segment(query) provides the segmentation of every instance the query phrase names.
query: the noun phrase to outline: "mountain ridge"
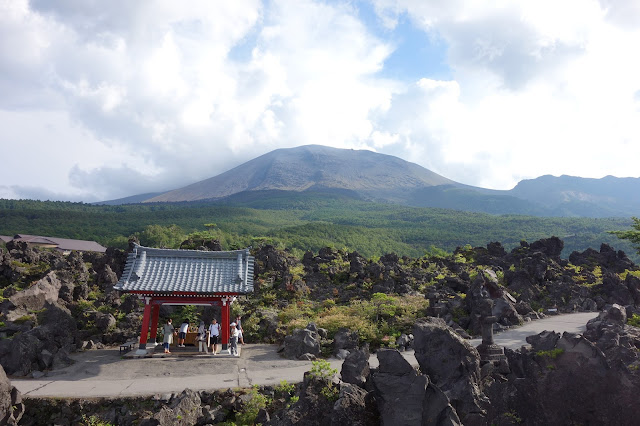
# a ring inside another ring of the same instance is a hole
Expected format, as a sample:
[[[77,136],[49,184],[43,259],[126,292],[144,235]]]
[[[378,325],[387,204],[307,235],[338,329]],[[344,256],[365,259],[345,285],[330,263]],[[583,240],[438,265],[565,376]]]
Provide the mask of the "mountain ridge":
[[[225,200],[235,195],[253,191],[324,191],[343,190],[358,199],[418,207],[434,207],[475,212],[542,216],[613,217],[637,216],[640,211],[640,178],[619,178],[612,176],[597,179],[562,175],[558,177],[547,175],[521,181],[512,190],[494,190],[462,184],[437,174],[421,166],[393,156],[365,150],[340,149],[318,145],[306,145],[293,148],[281,148],[255,158],[216,176],[183,187],[160,193],[138,195],[104,202],[100,204],[151,203],[166,203]]]

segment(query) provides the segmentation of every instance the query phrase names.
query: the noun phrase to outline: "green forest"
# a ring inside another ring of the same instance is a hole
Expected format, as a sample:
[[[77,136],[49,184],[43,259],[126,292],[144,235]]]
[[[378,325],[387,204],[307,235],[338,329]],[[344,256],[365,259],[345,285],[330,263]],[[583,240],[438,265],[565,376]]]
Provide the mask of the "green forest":
[[[565,242],[564,257],[576,250],[581,251],[590,247],[598,250],[602,243],[607,243],[619,250],[623,250],[637,263],[638,255],[629,241],[619,239],[610,231],[623,231],[632,226],[632,218],[562,218],[472,213],[446,209],[409,207],[361,201],[345,195],[307,192],[306,193],[275,192],[267,194],[254,194],[219,202],[167,203],[163,204],[97,205],[82,203],[0,199],[0,235],[29,234],[96,241],[105,246],[124,248],[131,236],[137,235],[143,245],[176,248],[187,238],[217,238],[225,250],[270,243],[290,250],[298,256],[308,250],[316,251],[326,246],[358,252],[365,257],[375,257],[390,253],[415,257],[436,251],[452,252],[458,246],[484,246],[491,241],[498,241],[509,250],[519,245],[522,240],[530,242],[556,235]]]

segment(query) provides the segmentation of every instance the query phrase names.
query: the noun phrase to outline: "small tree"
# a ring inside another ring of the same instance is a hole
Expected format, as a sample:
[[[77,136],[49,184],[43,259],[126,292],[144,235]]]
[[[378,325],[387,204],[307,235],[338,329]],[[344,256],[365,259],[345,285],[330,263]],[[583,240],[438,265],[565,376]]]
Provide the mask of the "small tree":
[[[177,225],[174,224],[169,226],[153,225],[148,225],[142,232],[134,234],[139,237],[139,239],[142,245],[149,247],[166,248],[176,248],[184,240],[185,236],[183,230]]]
[[[396,299],[392,296],[388,295],[384,293],[374,293],[371,298],[371,302],[375,308],[375,320],[377,324],[381,319],[385,318],[389,318],[394,316],[397,308],[396,303]]]
[[[612,231],[609,233],[616,235],[620,239],[627,240],[634,244],[634,247],[640,255],[640,218],[632,217],[633,224],[632,225],[633,230],[621,231]]]

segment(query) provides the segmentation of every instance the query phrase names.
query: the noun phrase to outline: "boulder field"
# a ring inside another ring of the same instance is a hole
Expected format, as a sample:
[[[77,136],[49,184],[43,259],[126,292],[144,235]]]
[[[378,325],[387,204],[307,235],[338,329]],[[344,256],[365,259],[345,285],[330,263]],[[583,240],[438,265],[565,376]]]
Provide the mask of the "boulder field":
[[[546,331],[527,338],[530,346],[514,351],[506,349],[506,359],[498,362],[483,361],[477,350],[439,318],[427,318],[416,323],[413,330],[418,368],[412,367],[396,349],[378,349],[379,366],[373,369],[368,362],[369,349],[365,346],[350,351],[339,373],[319,364],[306,374],[301,384],[206,392],[195,392],[188,389],[178,394],[158,395],[152,398],[80,399],[27,399],[22,402],[10,384],[1,387],[1,407],[11,407],[8,417],[26,425],[54,424],[65,425],[106,423],[124,425],[205,425],[222,423],[280,425],[531,425],[600,424],[637,425],[637,396],[640,389],[640,329],[625,323],[626,309],[619,305],[611,305],[589,322],[584,335]]]
[[[0,424],[95,424],[99,421],[115,424],[210,424],[248,421],[270,425],[308,424],[313,425],[384,424],[388,425],[503,424],[637,424],[637,396],[640,392],[640,334],[636,319],[640,311],[640,272],[624,253],[604,244],[597,250],[572,253],[567,260],[559,257],[564,243],[554,236],[507,251],[498,242],[482,247],[461,247],[450,256],[427,256],[415,259],[389,254],[377,259],[365,259],[356,253],[326,248],[298,259],[269,245],[254,249],[256,292],[245,304],[244,324],[253,322],[263,334],[248,334],[245,338],[282,343],[282,356],[304,359],[333,355],[345,359],[341,373],[323,369],[307,373],[303,382],[290,388],[269,387],[211,392],[192,392],[148,398],[100,400],[54,400],[22,399],[7,377],[40,377],[71,362],[70,353],[134,339],[139,334],[141,307],[135,298],[118,295],[112,288],[125,265],[126,251],[109,249],[105,254],[73,254],[66,256],[50,251],[33,249],[22,243],[10,243],[0,253],[0,366]],[[391,344],[400,349],[413,348],[420,367],[414,370],[394,348],[368,347],[347,324],[333,334],[314,324],[288,332],[277,313],[301,295],[316,302],[347,303],[354,298],[366,300],[376,293],[427,298],[430,307]],[[505,351],[501,360],[487,361],[467,339],[480,334],[486,317],[494,318],[495,331],[558,312],[600,311],[581,334],[545,332],[529,338],[530,347]],[[373,369],[368,363],[368,350],[377,350],[380,365]],[[269,305],[260,299],[271,293],[279,296]]]

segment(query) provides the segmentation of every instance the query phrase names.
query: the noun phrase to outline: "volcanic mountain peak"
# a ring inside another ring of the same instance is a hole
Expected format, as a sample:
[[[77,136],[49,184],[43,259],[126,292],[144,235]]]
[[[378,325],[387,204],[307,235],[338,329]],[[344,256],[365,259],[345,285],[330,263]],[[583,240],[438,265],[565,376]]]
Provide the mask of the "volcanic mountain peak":
[[[354,190],[374,199],[379,197],[388,199],[388,193],[395,191],[402,192],[428,186],[454,184],[456,183],[416,164],[405,161],[399,158],[364,150],[347,150],[315,145],[308,145],[295,148],[279,149],[256,158],[217,176],[160,195],[147,200],[147,202],[167,202],[190,201],[220,198],[240,192],[256,190],[278,190],[303,191],[312,188],[330,188]]]

